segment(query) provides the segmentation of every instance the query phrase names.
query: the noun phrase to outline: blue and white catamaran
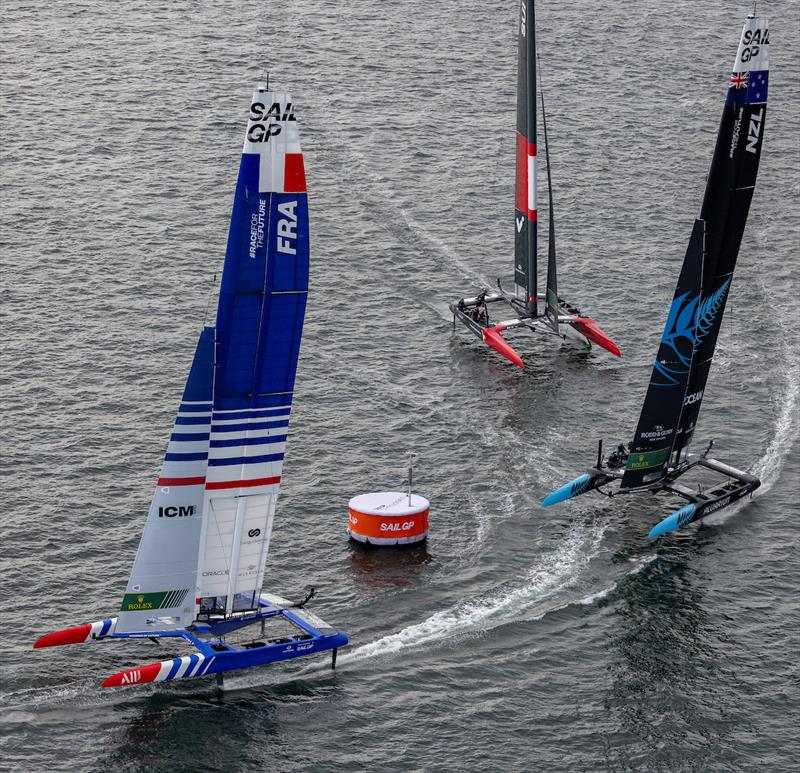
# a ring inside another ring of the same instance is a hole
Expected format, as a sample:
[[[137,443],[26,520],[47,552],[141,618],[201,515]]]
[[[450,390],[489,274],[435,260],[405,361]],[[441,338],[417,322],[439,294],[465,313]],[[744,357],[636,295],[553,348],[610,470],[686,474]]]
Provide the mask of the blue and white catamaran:
[[[295,658],[332,649],[334,666],[337,649],[349,639],[303,607],[261,592],[281,475],[308,289],[309,255],[308,207],[303,159],[292,96],[259,88],[253,94],[236,190],[215,325],[201,333],[120,612],[114,617],[45,635],[33,645],[38,648],[97,640],[182,638],[194,646],[197,653],[123,670],[103,681],[103,688],[210,675]]]
[[[605,459],[600,444],[596,466],[544,498],[545,507],[596,489],[603,493],[664,492],[681,497],[687,504],[655,526],[648,534],[652,539],[718,511],[756,490],[761,485],[758,477],[707,457],[713,442],[700,455],[687,452],[695,430],[758,173],[767,110],[769,33],[767,19],[752,15],[745,20],[732,73],[700,214],[695,221],[632,444],[621,444]],[[678,480],[695,467],[721,479],[715,485],[694,491]],[[619,482],[616,492],[606,492],[605,488]]]

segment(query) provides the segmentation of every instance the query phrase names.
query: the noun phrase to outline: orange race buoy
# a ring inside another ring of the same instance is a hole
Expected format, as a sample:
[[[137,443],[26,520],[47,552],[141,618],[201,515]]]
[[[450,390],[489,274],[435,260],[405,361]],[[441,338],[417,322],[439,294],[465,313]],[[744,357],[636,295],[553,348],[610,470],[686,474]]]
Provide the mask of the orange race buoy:
[[[348,532],[351,538],[362,543],[383,546],[405,545],[420,542],[426,539],[429,527],[429,501],[423,497],[409,492],[378,492],[359,495],[349,500],[349,519]]]

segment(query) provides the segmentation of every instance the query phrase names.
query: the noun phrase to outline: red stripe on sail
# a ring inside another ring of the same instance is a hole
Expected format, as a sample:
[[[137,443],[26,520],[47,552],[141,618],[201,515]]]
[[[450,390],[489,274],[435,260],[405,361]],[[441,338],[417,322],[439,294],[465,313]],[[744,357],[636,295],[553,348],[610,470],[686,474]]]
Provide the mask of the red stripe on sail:
[[[515,189],[515,206],[517,210],[524,213],[527,212],[528,194],[527,171],[527,139],[520,133],[516,133],[516,166]]]
[[[528,213],[528,218],[530,222],[537,222],[538,219],[537,210],[529,210]]]
[[[281,476],[272,477],[249,480],[206,482],[206,489],[211,490],[237,488],[270,485],[280,483]]]
[[[529,143],[528,146],[528,155],[531,156],[536,156],[537,154],[537,145],[534,143]]]
[[[302,153],[287,153],[285,156],[284,189],[285,192],[307,192]]]
[[[174,478],[159,478],[157,482],[157,486],[180,486],[197,485],[205,483],[205,476],[196,476],[198,477]]]

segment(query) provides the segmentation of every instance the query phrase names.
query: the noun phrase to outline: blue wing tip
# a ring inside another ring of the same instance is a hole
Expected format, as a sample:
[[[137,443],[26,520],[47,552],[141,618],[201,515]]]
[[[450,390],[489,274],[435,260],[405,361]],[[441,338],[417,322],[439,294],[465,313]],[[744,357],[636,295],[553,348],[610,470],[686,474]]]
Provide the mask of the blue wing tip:
[[[542,501],[541,506],[546,507],[566,500],[585,492],[591,479],[588,474],[583,474],[546,496]]]
[[[648,535],[648,539],[654,539],[675,529],[681,527],[690,522],[696,510],[695,504],[689,504],[664,519],[651,529]]]

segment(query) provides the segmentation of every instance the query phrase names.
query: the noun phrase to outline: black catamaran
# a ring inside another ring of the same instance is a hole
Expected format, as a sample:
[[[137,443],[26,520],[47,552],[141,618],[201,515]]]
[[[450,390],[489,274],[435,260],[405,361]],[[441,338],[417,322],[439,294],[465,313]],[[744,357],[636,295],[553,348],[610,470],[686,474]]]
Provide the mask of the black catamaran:
[[[686,451],[693,436],[755,186],[763,140],[767,102],[769,34],[767,20],[751,14],[744,23],[699,218],[695,221],[632,445],[620,445],[604,460],[601,441],[596,466],[544,499],[544,507],[620,480],[619,493],[645,490],[670,492],[688,500],[688,504],[655,526],[648,535],[653,538],[709,515],[753,492],[760,484],[759,478],[707,457],[713,442],[698,456]],[[679,478],[695,466],[721,474],[723,482],[708,491],[695,491],[678,483]]]
[[[536,170],[537,148],[537,109],[536,92],[537,62],[533,0],[521,0],[518,39],[517,116],[515,208],[515,257],[514,294],[505,293],[498,280],[498,291],[483,290],[477,297],[463,298],[450,305],[451,312],[472,332],[503,356],[521,368],[524,362],[501,334],[505,329],[522,328],[552,334],[562,339],[575,338],[590,347],[592,341],[619,357],[621,351],[592,318],[583,315],[579,309],[567,303],[558,296],[554,215],[546,118],[542,96],[542,113],[548,182],[549,210],[548,258],[546,292],[543,296],[538,293],[537,256],[537,185]],[[489,304],[502,303],[509,305],[517,318],[496,322],[490,321]],[[540,300],[544,312],[540,314]]]

